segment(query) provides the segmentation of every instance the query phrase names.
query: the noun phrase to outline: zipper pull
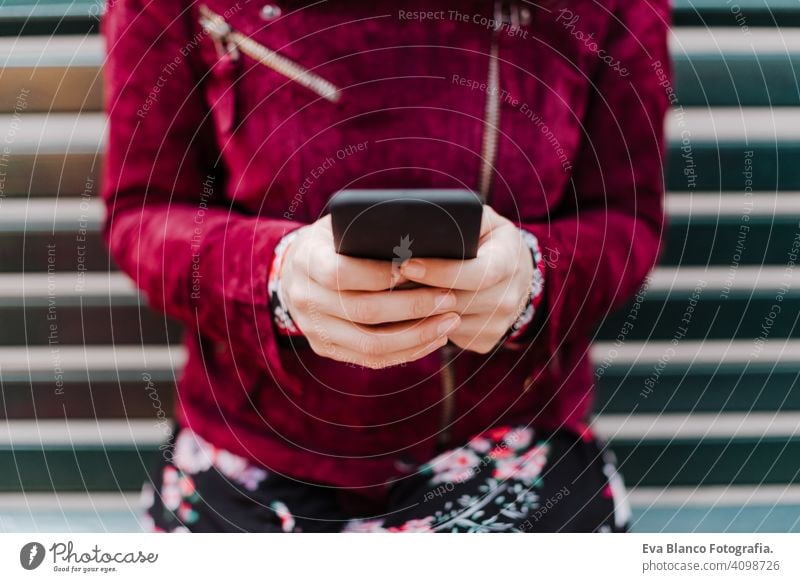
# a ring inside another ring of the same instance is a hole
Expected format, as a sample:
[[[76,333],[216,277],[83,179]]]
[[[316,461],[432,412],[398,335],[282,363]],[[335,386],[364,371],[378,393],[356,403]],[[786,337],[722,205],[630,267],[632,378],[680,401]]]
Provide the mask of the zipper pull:
[[[199,21],[202,28],[212,39],[215,44],[219,58],[224,58],[227,54],[233,61],[238,60],[239,56],[238,48],[235,42],[230,38],[231,32],[231,28],[225,20],[219,15],[210,10],[206,5],[200,5],[199,10],[201,16]]]

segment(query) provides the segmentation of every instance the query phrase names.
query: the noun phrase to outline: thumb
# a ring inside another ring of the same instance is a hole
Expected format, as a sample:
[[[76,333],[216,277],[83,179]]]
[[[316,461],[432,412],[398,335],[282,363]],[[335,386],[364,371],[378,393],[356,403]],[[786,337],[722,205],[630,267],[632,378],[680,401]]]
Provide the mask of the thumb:
[[[499,227],[505,219],[498,214],[490,205],[483,205],[483,214],[481,223],[480,236],[481,239],[485,238],[491,231]]]

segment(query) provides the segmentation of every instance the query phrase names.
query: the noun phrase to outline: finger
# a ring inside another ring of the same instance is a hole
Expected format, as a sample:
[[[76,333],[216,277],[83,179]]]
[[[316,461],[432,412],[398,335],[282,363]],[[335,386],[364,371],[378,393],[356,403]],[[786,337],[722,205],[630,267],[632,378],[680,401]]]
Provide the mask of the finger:
[[[397,269],[393,269],[391,261],[382,261],[349,257],[336,253],[333,246],[332,240],[317,238],[315,244],[304,245],[302,250],[293,256],[293,267],[326,288],[339,291],[344,290],[379,291],[391,288],[396,282],[400,274]]]
[[[334,317],[328,324],[326,330],[332,342],[358,353],[367,358],[378,358],[395,352],[402,351],[428,344],[454,331],[460,322],[458,314],[448,313],[416,321],[386,324],[382,326],[364,326]]]
[[[456,299],[456,307],[452,310],[463,315],[474,315],[511,314],[521,309],[519,300],[515,299],[514,287],[511,283],[512,279],[508,279],[492,287],[474,292],[457,290],[453,292]]]
[[[511,324],[501,319],[481,316],[465,316],[457,330],[448,335],[449,339],[461,348],[482,353],[486,353],[495,347],[506,334]]]
[[[401,274],[409,279],[425,285],[447,289],[474,291],[489,288],[500,283],[512,275],[515,264],[513,257],[509,257],[507,249],[510,245],[496,236],[491,238],[479,248],[478,257],[464,261],[444,259],[412,259],[401,265]]]
[[[371,325],[416,320],[454,311],[457,301],[454,294],[445,290],[427,287],[408,290],[399,290],[376,292],[344,291],[333,295],[334,300],[330,302],[330,295],[325,295],[324,309],[333,315],[352,322]]]
[[[446,345],[448,341],[447,336],[443,336],[426,345],[419,346],[378,357],[366,357],[361,353],[352,350],[343,346],[336,345],[333,349],[331,357],[338,361],[353,365],[356,365],[373,369],[380,369],[412,362],[423,358],[427,356]]]

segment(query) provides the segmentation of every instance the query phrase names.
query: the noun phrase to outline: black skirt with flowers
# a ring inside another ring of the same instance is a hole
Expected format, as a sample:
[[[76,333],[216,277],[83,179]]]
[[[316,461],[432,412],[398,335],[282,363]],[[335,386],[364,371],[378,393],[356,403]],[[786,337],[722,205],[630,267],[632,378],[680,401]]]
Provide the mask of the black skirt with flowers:
[[[377,506],[353,493],[326,486],[297,481],[256,466],[241,457],[212,445],[187,428],[178,430],[143,489],[147,527],[156,532],[600,532],[626,532],[630,516],[624,486],[615,466],[613,455],[588,433],[580,436],[565,430],[543,435],[528,427],[498,427],[475,437],[462,446],[445,451],[416,469],[413,475],[393,484],[386,502]]]

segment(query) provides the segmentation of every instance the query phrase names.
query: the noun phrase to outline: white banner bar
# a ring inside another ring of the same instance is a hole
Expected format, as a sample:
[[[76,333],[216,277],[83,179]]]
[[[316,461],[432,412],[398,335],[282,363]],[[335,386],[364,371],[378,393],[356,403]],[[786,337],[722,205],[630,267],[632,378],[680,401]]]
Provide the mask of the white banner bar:
[[[160,580],[197,575],[201,580],[227,582],[238,579],[281,580],[341,580],[351,582],[411,582],[441,579],[465,581],[557,579],[672,580],[800,580],[800,536],[792,534],[641,534],[612,535],[570,534],[442,535],[420,534],[218,534],[196,535],[131,534],[1,534],[0,539],[0,580],[89,579],[123,581]]]

